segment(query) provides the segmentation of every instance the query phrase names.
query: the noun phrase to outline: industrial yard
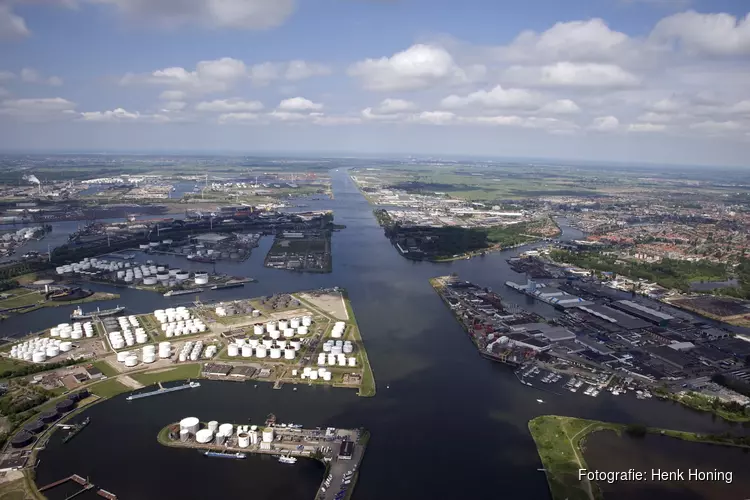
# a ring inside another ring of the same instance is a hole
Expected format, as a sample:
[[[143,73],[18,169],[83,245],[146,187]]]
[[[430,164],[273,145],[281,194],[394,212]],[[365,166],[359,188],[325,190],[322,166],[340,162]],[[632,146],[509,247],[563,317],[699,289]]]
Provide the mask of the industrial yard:
[[[273,244],[265,259],[265,267],[305,272],[331,273],[331,231],[327,229],[299,232],[292,232],[286,231],[277,234]]]
[[[316,459],[326,464],[327,474],[313,498],[317,500],[349,497],[354,487],[369,436],[366,431],[334,428],[303,429],[301,425],[275,423],[275,417],[271,416],[263,425],[220,423],[216,421],[202,422],[197,417],[187,417],[162,429],[158,435],[158,441],[165,446],[197,449],[208,458],[243,459],[250,453],[279,456],[279,462],[292,466],[301,458]]]

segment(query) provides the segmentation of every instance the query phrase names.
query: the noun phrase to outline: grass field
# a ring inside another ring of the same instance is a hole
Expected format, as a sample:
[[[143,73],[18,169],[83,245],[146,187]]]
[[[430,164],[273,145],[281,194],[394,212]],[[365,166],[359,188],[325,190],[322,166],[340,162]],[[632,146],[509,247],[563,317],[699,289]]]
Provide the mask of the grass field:
[[[21,307],[41,303],[39,302],[44,302],[44,296],[37,292],[22,288],[16,288],[3,293],[11,295],[9,298],[0,300],[0,309],[7,309]]]
[[[201,371],[202,365],[199,363],[195,364],[188,364],[179,366],[179,367],[163,371],[152,373],[141,373],[131,375],[131,378],[146,386],[158,383],[159,382],[166,382],[179,380],[192,379],[199,377]]]
[[[104,398],[112,397],[125,392],[129,392],[131,389],[115,379],[111,379],[97,383],[89,387],[90,392]]]
[[[111,377],[117,375],[119,372],[107,362],[103,360],[99,360],[92,363],[93,366],[97,368],[107,377]]]
[[[373,372],[364,345],[354,314],[351,304],[346,292],[342,292],[350,326],[350,334],[351,340],[357,345],[362,346],[358,353],[358,360],[363,368],[362,377],[362,383],[359,390],[358,395],[364,397],[372,397],[376,395],[376,385]]]

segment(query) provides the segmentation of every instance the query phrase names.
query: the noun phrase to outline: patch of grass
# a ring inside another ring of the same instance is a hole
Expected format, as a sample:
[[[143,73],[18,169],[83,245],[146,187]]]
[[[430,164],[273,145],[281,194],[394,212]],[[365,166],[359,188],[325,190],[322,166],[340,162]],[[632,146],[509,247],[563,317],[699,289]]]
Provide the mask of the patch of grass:
[[[26,306],[39,303],[44,301],[44,296],[37,292],[22,288],[16,288],[2,293],[6,293],[12,295],[9,298],[0,300],[0,309],[7,309]]]
[[[130,375],[133,379],[144,385],[151,385],[155,383],[198,378],[200,375],[202,366],[199,362],[195,364],[190,364],[182,365],[176,368],[171,369],[154,373],[141,373]]]
[[[119,372],[107,362],[103,360],[99,360],[92,363],[93,366],[98,369],[102,372],[104,376],[109,377],[117,376]]]
[[[128,392],[132,389],[117,381],[119,380],[113,378],[102,382],[97,383],[89,387],[90,392],[102,398],[107,398],[115,396],[122,393]]]
[[[4,483],[0,485],[0,500],[25,500],[28,498],[34,498],[26,494],[25,483],[23,478],[21,478],[16,480]]]

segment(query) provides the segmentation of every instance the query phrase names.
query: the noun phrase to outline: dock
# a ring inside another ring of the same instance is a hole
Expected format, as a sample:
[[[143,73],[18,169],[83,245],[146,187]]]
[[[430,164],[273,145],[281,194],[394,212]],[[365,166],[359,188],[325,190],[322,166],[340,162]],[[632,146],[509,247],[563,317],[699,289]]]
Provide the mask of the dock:
[[[355,485],[362,459],[370,436],[368,432],[360,429],[349,429],[327,428],[305,429],[300,426],[279,424],[269,426],[233,425],[231,435],[225,436],[221,433],[212,434],[205,424],[200,424],[200,428],[195,435],[190,432],[186,440],[180,440],[180,423],[174,423],[162,429],[158,438],[159,442],[166,446],[224,453],[234,453],[267,455],[315,459],[327,464],[328,473],[313,497],[317,500],[333,500],[341,490],[349,497]],[[209,442],[198,442],[197,435],[203,441],[210,436]]]
[[[81,486],[81,489],[74,493],[66,497],[66,500],[73,498],[95,487],[93,483],[89,482],[89,480],[77,474],[72,475],[39,488],[38,491],[42,492],[50,490],[71,481]]]
[[[159,382],[159,389],[143,393],[131,394],[125,399],[128,401],[144,398],[188,389],[201,387],[199,382],[192,381],[188,383],[178,386],[171,387],[165,388]]]

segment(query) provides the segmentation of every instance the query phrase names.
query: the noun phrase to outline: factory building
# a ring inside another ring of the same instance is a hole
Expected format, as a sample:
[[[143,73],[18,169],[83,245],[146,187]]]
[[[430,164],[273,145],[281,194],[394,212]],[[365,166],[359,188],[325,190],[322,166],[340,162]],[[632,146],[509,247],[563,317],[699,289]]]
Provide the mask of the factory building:
[[[670,320],[674,319],[674,317],[662,312],[632,301],[626,300],[620,300],[612,303],[611,307],[627,313],[661,327],[666,327]]]
[[[543,339],[549,342],[558,342],[566,340],[573,340],[577,337],[575,334],[564,327],[551,325],[546,323],[531,323],[527,324],[516,325],[510,328],[515,331],[520,331],[537,338]]]
[[[578,305],[578,309],[590,314],[595,317],[607,323],[629,330],[634,330],[648,327],[649,323],[642,319],[604,305],[593,304],[591,305]]]
[[[507,335],[512,345],[521,348],[530,349],[537,352],[542,352],[550,349],[552,347],[548,343],[536,338],[530,336],[524,333],[513,333],[508,335]]]
[[[587,337],[579,337],[575,339],[575,342],[596,353],[602,355],[608,355],[613,353],[614,351],[605,345]]]

